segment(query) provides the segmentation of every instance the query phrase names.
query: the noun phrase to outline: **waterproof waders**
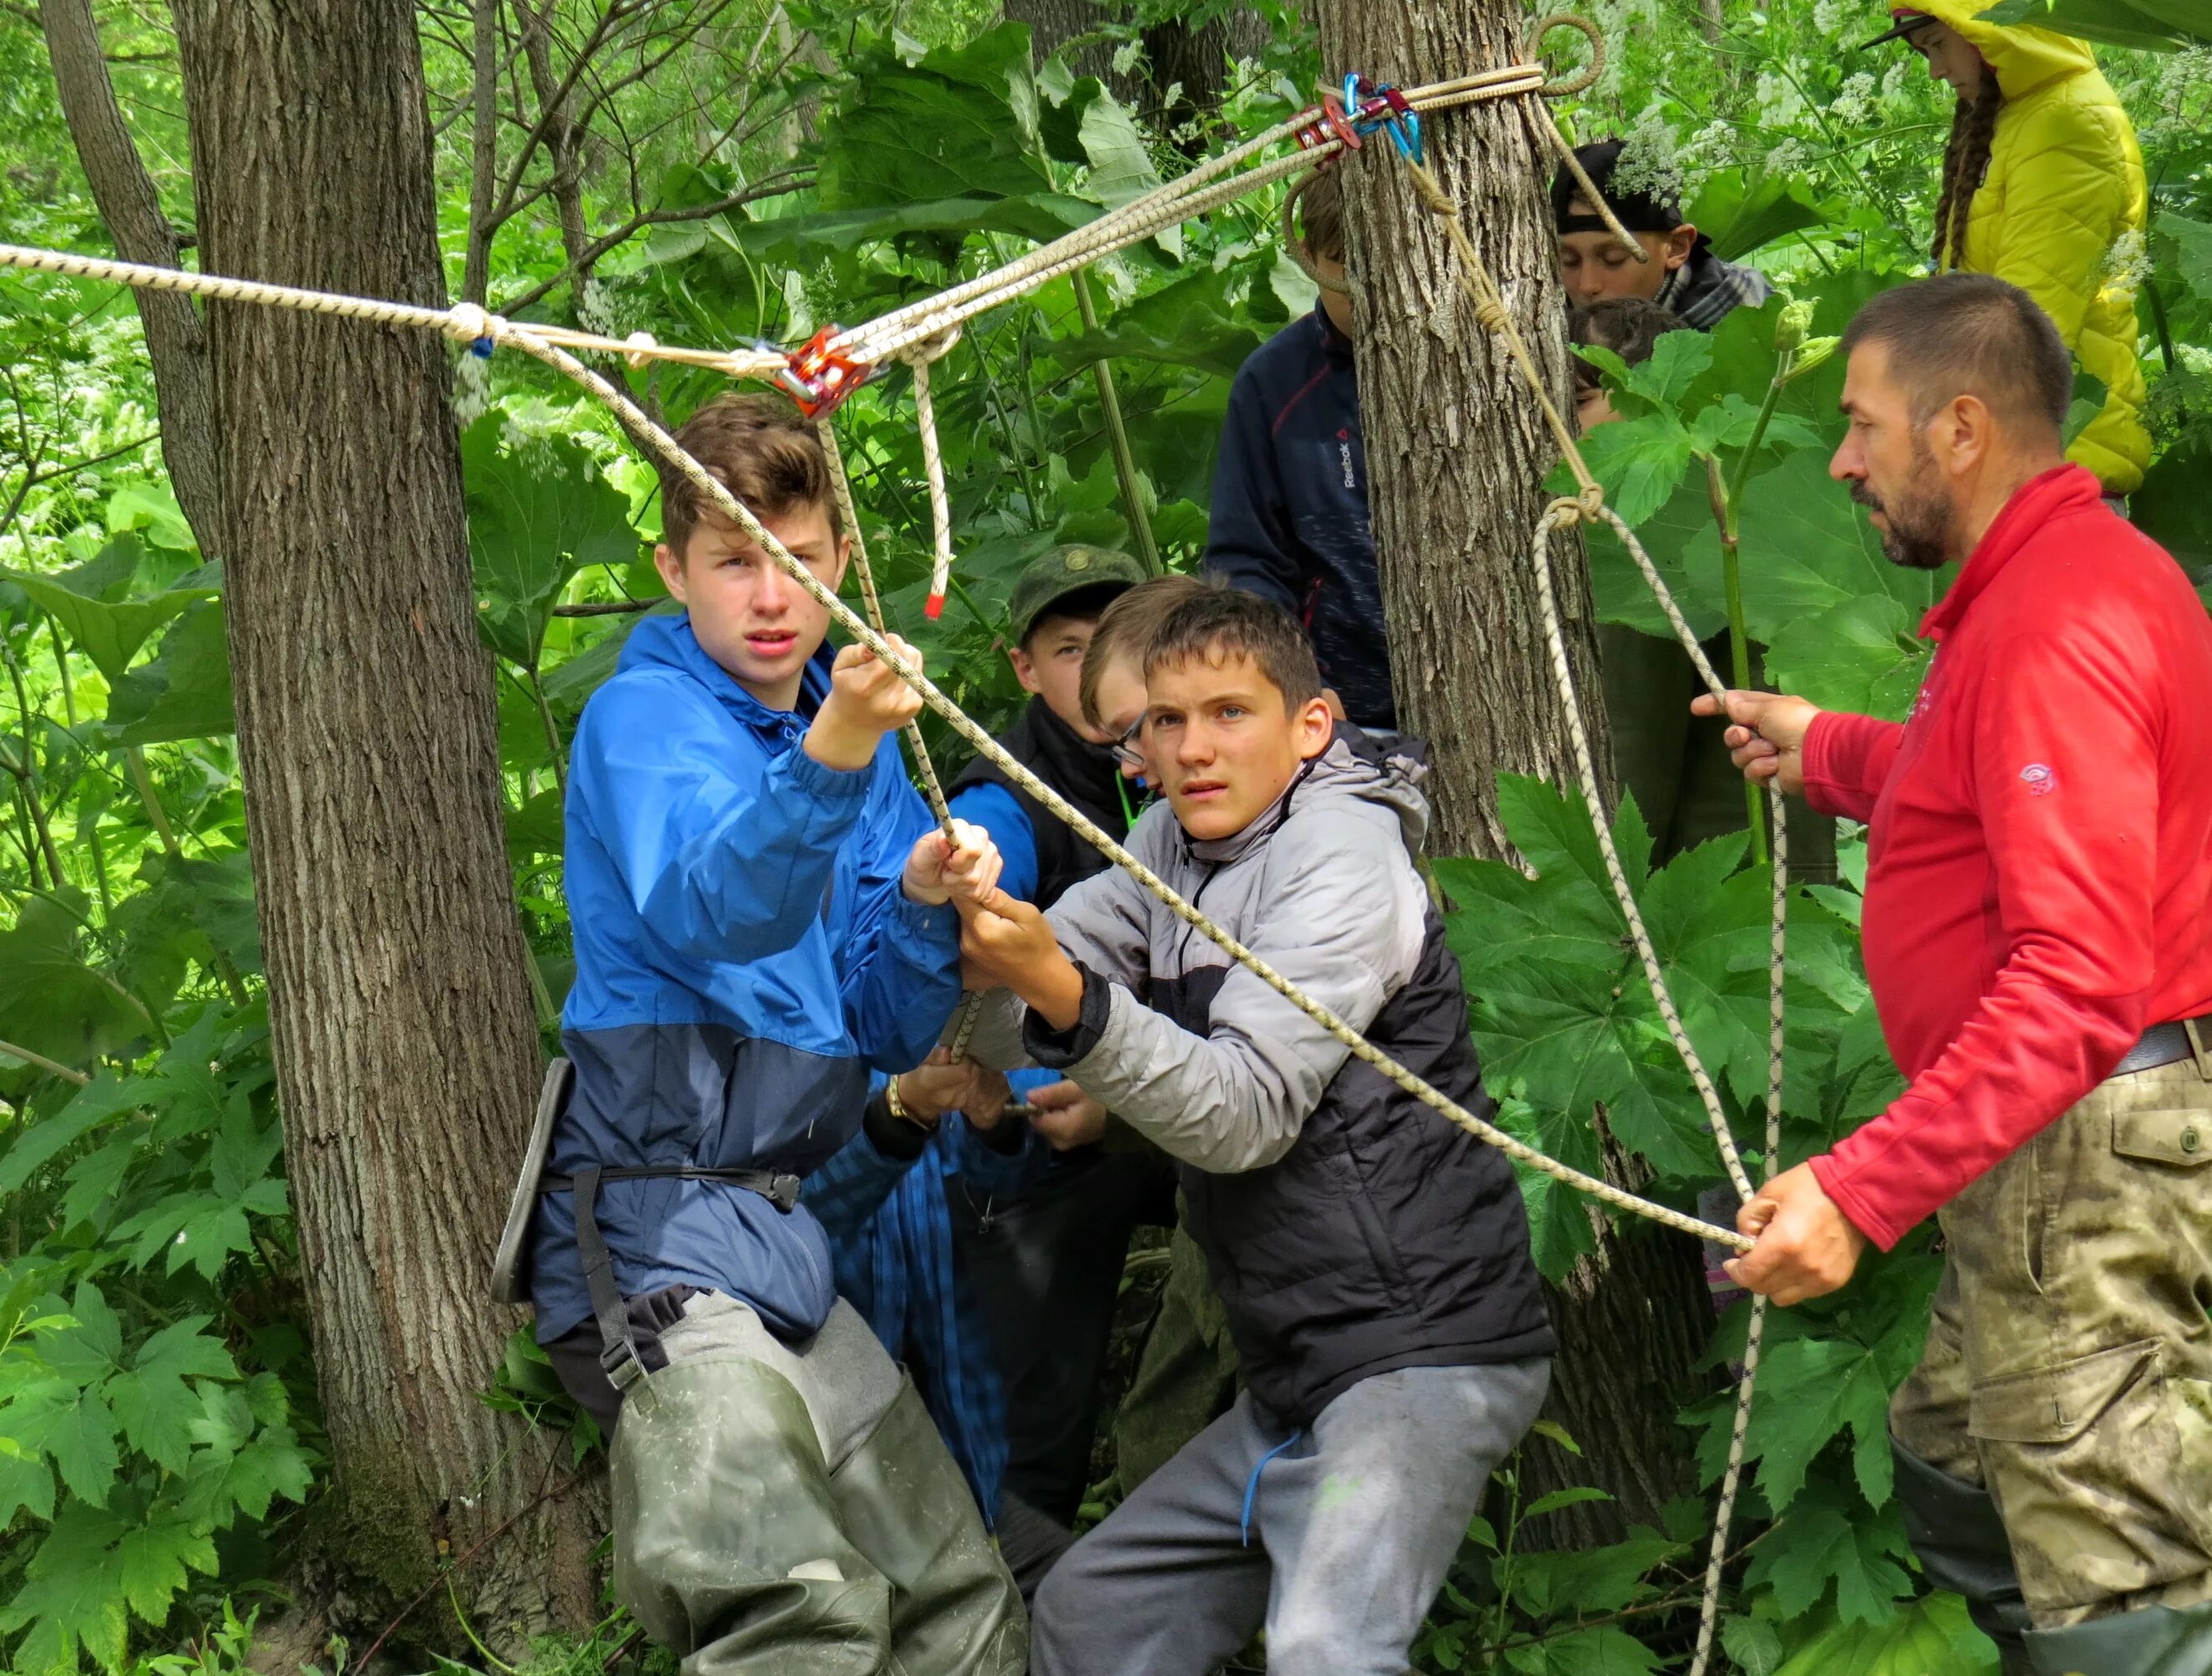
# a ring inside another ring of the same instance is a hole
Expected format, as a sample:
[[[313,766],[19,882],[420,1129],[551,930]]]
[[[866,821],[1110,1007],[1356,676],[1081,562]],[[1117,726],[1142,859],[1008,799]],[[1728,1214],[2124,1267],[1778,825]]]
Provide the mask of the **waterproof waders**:
[[[1892,1402],[1899,1495],[1914,1546],[1931,1582],[1966,1596],[1976,1620],[2000,1645],[2005,1676],[2212,1676],[2212,1084],[2191,1055],[2166,1063],[2115,1075],[1969,1187],[1939,1214],[1948,1248],[1923,1359]]]

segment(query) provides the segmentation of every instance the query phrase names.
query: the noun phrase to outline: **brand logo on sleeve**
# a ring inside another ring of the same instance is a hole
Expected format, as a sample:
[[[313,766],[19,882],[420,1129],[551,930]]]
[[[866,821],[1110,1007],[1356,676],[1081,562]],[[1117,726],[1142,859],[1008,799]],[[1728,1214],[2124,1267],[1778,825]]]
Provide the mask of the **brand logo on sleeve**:
[[[2038,762],[2027,765],[2020,771],[2020,778],[2027,786],[2030,794],[2038,797],[2047,795],[2057,788],[2057,779],[2054,770],[2047,765]]]

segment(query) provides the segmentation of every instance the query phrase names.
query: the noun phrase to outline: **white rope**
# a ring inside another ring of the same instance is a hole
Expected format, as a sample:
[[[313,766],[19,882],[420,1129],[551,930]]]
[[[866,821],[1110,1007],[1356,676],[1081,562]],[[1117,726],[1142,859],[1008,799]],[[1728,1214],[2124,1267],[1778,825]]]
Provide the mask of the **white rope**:
[[[1550,533],[1593,513],[1612,527],[1634,561],[1711,693],[1724,696],[1726,690],[1639,540],[1620,516],[1593,495],[1588,506],[1572,500],[1556,501],[1539,521],[1533,556],[1547,649],[1565,710],[1581,790],[1591,817],[1607,872],[1671,1040],[1699,1093],[1724,1166],[1744,1203],[1754,1196],[1716,1090],[1680,1018],[1613,843],[1577,698],[1553,586],[1549,557]],[[1701,1598],[1699,1632],[1690,1676],[1705,1676],[1715,1643],[1729,1530],[1742,1479],[1747,1427],[1754,1397],[1767,1301],[1753,1298],[1727,1460]],[[1772,868],[1769,977],[1769,1070],[1764,1170],[1771,1180],[1779,1148],[1785,1035],[1784,1019],[1788,882],[1786,826],[1779,787],[1769,784]]]
[[[1204,914],[1006,750],[916,668],[895,653],[881,635],[824,586],[719,481],[678,446],[672,437],[607,380],[529,328],[501,321],[493,331],[496,341],[529,353],[590,391],[623,418],[627,428],[688,480],[854,639],[868,647],[957,732],[1074,832],[1127,872],[1165,907],[1279,994],[1360,1059],[1421,1102],[1513,1158],[1611,1206],[1741,1252],[1753,1248],[1751,1239],[1633,1194],[1551,1158],[1462,1107],[1379,1048]]]
[[[958,340],[960,330],[956,325],[902,354],[911,368],[916,406],[917,425],[931,513],[933,559],[924,614],[933,622],[941,616],[953,560],[950,508],[939,435],[936,422],[931,383],[931,363],[948,352]]]

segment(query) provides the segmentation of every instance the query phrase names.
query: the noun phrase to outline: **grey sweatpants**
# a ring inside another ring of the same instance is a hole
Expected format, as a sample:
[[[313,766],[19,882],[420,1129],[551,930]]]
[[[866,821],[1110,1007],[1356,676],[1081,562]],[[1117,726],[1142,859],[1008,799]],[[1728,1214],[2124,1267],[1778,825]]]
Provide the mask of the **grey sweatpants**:
[[[1304,1433],[1274,1422],[1246,1393],[1066,1554],[1038,1591],[1032,1629],[1032,1676],[1204,1676],[1266,1626],[1270,1676],[1403,1676],[1409,1646],[1458,1549],[1491,1473],[1536,1418],[1550,1380],[1548,1358],[1497,1365],[1405,1369],[1363,1380],[1331,1401]]]

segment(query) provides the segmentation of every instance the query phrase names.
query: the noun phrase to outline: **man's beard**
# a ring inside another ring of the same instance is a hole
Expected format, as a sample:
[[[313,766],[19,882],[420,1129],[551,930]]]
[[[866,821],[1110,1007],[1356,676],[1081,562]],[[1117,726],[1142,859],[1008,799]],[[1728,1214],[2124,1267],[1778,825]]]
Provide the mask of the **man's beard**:
[[[1851,499],[1871,510],[1884,513],[1888,527],[1880,532],[1885,554],[1895,565],[1931,571],[1950,562],[1947,546],[1952,508],[1941,493],[1932,453],[1923,438],[1915,437],[1911,476],[1887,500],[1875,495],[1863,480],[1851,482],[1847,490]]]

